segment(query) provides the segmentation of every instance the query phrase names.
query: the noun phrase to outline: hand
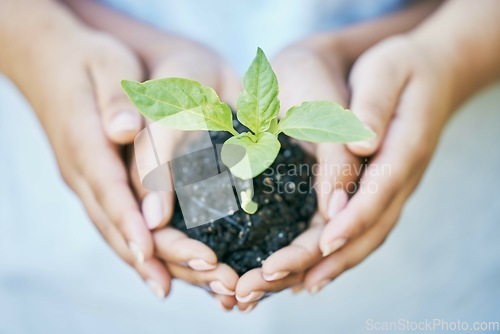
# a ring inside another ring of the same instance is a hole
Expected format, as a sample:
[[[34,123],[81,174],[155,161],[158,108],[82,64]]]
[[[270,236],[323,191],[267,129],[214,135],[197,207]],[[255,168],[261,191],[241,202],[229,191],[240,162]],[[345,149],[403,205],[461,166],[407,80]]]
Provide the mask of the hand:
[[[153,254],[153,238],[143,219],[129,185],[126,170],[122,161],[119,146],[109,140],[106,134],[118,142],[130,140],[141,127],[141,118],[135,113],[121,90],[119,83],[123,77],[142,79],[142,70],[135,56],[125,47],[113,38],[87,29],[81,25],[60,5],[50,1],[39,4],[29,4],[35,6],[32,13],[38,13],[30,19],[30,25],[3,31],[2,38],[9,38],[8,31],[16,31],[14,42],[8,44],[12,46],[2,54],[2,65],[7,64],[6,72],[20,88],[32,104],[51,142],[63,178],[79,196],[92,220],[105,239],[120,257],[136,269],[141,276],[152,288],[156,295],[163,297],[170,289],[170,277],[165,267]],[[8,12],[15,18],[23,16],[26,4],[11,1],[3,4],[9,8]]]
[[[352,91],[351,108],[365,124],[373,129],[379,135],[373,142],[350,144],[349,149],[355,154],[367,156],[374,153],[360,181],[360,189],[349,202],[327,225],[321,235],[320,247],[327,256],[324,260],[309,270],[305,277],[304,286],[315,293],[343,272],[359,263],[381,245],[396,223],[406,201],[419,182],[434,151],[443,128],[453,109],[450,90],[452,86],[451,75],[445,71],[447,67],[437,61],[432,52],[420,47],[416,41],[408,36],[392,37],[377,45],[362,56],[355,65],[350,76],[350,83]],[[332,253],[332,245],[338,244],[338,239],[346,240],[344,248]],[[377,169],[378,173],[369,172]]]
[[[282,103],[286,106],[288,100],[288,105],[300,102],[305,98],[311,99],[324,98],[346,103],[348,96],[345,81],[346,72],[353,60],[364,50],[389,34],[408,29],[418,22],[436,7],[437,3],[425,3],[412,7],[388,18],[342,31],[337,37],[340,43],[332,48],[330,33],[318,38],[324,45],[322,52],[298,55],[294,52],[285,52],[281,77],[286,74],[287,69],[294,69],[289,73],[301,73],[290,80],[287,88],[280,90],[286,97],[282,98]],[[135,49],[152,68],[168,59],[174,60],[165,66],[171,70],[163,72],[175,75],[191,77],[185,68],[171,65],[180,61],[185,64],[189,62],[193,55],[197,58],[196,53],[184,53],[186,60],[174,53],[159,53],[155,51],[159,44],[154,43],[159,33],[150,29],[146,26],[130,20],[94,3],[64,0],[89,23],[101,29],[109,31],[124,40]],[[312,148],[320,158],[320,164],[324,167],[317,183],[326,185],[319,197],[319,205],[323,220],[342,208],[348,199],[342,188],[356,180],[357,175],[342,176],[329,172],[328,165],[340,165],[344,171],[351,166],[359,166],[358,159],[351,154],[341,145],[320,145]],[[308,268],[320,258],[320,252],[318,246],[320,230],[314,223],[310,231],[296,240],[293,246],[282,251],[287,261],[281,268],[278,253],[268,259],[261,270],[265,271],[268,279],[279,270],[286,268],[286,263],[294,262],[292,258],[285,256],[297,250],[299,256],[297,263],[300,268]],[[242,277],[238,283],[237,296],[245,296],[254,290],[262,290],[277,291],[300,280],[300,275],[289,275],[280,282],[267,282],[254,272]],[[143,207],[149,226],[157,228],[164,225],[168,219],[160,217],[168,217],[171,213],[171,208],[158,208],[156,194],[145,198]],[[170,36],[167,44],[172,49],[190,50],[191,45],[178,38]],[[200,81],[208,85],[218,87],[205,75]],[[202,62],[194,62],[193,70],[208,60],[199,58]],[[124,24],[137,33],[127,34]],[[330,196],[332,192],[331,184],[336,184],[335,196]],[[163,194],[165,197],[162,203],[168,203],[167,197],[174,198],[168,194]],[[205,261],[212,260],[211,255],[207,251]],[[239,303],[240,307],[248,309],[248,303]],[[310,60],[310,63],[301,64],[299,59]],[[239,93],[239,86],[234,84],[235,94]],[[258,284],[251,287],[254,281],[252,277],[256,278]],[[290,270],[299,269],[291,263]],[[334,56],[325,58],[323,54],[333,54]],[[181,68],[180,72],[169,72],[177,68]],[[307,83],[303,80],[307,78],[312,78]],[[337,53],[344,56],[337,59]],[[303,64],[305,71],[299,71]],[[325,68],[331,72],[325,75]],[[325,224],[319,218],[320,225]],[[210,71],[217,67],[211,66]],[[326,84],[322,85],[323,79]],[[303,96],[304,91],[308,92]]]
[[[236,296],[240,302],[253,302],[272,292],[276,292],[301,283],[304,277],[306,270],[322,259],[319,244],[320,235],[328,218],[346,205],[347,199],[348,186],[356,183],[357,177],[355,173],[349,172],[360,165],[357,157],[350,153],[344,145],[329,143],[314,145],[310,143],[303,143],[304,147],[316,156],[319,169],[314,168],[310,170],[319,170],[319,175],[314,175],[319,208],[318,212],[312,220],[308,229],[294,240],[290,245],[279,250],[266,259],[262,267],[251,271],[241,277],[236,288]],[[338,52],[330,52],[328,58],[323,57],[316,49],[305,45],[299,45],[285,50],[272,61],[280,84],[280,98],[283,112],[293,106],[309,100],[332,100],[346,105],[347,95],[346,74],[348,65]]]
[[[162,164],[172,160],[174,151],[184,141],[188,139],[189,133],[165,128],[160,126],[148,129],[148,136],[143,137],[147,140],[142,140],[141,134],[135,142],[135,157],[140,160],[131,162],[131,176],[135,190],[142,204],[142,209],[148,228],[153,229],[157,255],[165,261],[173,277],[180,279],[197,286],[204,288],[216,297],[224,309],[231,310],[236,304],[234,293],[238,277],[235,271],[225,264],[218,263],[215,253],[207,246],[201,242],[190,238],[182,232],[174,228],[168,226],[174,211],[174,196],[168,168],[162,178],[168,179],[171,191],[148,191],[142,184],[137,166],[145,166],[148,171],[158,167],[156,156]],[[240,86],[238,78],[226,64],[222,58],[203,46],[187,40],[183,41],[184,48],[172,48],[168,42],[168,36],[159,36],[154,44],[162,46],[151,50],[142,51],[142,58],[151,79],[170,77],[183,77],[198,81],[204,85],[213,87],[222,99],[233,106]],[[150,138],[153,138],[157,156],[152,149]],[[248,307],[240,307],[244,310]]]
[[[191,78],[215,89],[223,100],[233,106],[240,91],[240,80],[219,56],[205,47],[180,36],[174,36],[119,14],[97,3],[72,0],[65,0],[66,4],[76,12],[88,23],[99,29],[111,32],[133,49],[143,62],[149,75],[146,79],[162,78],[175,76]],[[153,230],[157,254],[162,258],[175,277],[206,289],[217,298],[223,308],[230,311],[237,303],[233,295],[238,277],[234,271],[225,264],[218,264],[215,254],[211,249],[202,243],[188,237],[183,233],[166,225],[173,214],[174,193],[170,191],[148,191],[142,186],[136,161],[131,161],[130,174],[135,191],[141,203],[142,210],[148,227]],[[156,152],[160,161],[164,163],[171,160],[172,154],[177,144],[185,140],[186,133],[166,129],[162,127],[155,128],[155,136]],[[148,170],[157,167],[156,158],[147,141],[139,140],[134,145],[137,150],[132,156],[140,158],[139,164]],[[240,310],[248,310],[249,306],[240,306]],[[170,181],[169,175],[165,175],[163,179]],[[120,79],[135,79],[124,77]],[[134,30],[134,34],[127,33]]]
[[[349,91],[347,81],[348,72],[355,60],[368,48],[390,35],[405,32],[417,24],[438,6],[440,2],[423,2],[410,7],[395,14],[375,21],[354,26],[338,32],[318,34],[293,45],[280,54],[273,62],[280,84],[280,95],[283,112],[293,105],[297,105],[306,100],[326,99],[334,101],[346,106],[349,100]],[[254,275],[254,279],[241,278],[237,287],[237,295],[243,296],[251,291],[261,291],[272,285],[272,291],[278,291],[296,283],[290,276],[300,276],[306,270],[321,260],[321,250],[319,246],[320,236],[325,223],[333,218],[347,203],[349,195],[353,195],[358,188],[357,182],[360,175],[361,160],[353,154],[343,145],[325,143],[317,145],[305,145],[318,159],[319,173],[315,177],[315,183],[318,196],[318,214],[311,223],[311,227],[290,245],[270,256],[263,264],[261,277]],[[347,241],[340,238],[334,243],[324,245],[323,252],[330,253],[342,247]],[[309,290],[315,292],[317,284],[313,285],[309,284]],[[299,283],[295,288],[299,288],[303,285]]]

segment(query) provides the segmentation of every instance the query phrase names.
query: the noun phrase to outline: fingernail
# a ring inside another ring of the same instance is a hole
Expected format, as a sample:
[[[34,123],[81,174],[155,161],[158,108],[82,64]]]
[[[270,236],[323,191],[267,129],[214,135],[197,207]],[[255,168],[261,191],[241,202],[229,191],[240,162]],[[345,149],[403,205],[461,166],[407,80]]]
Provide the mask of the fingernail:
[[[331,254],[339,249],[344,246],[347,240],[346,238],[340,238],[333,240],[330,244],[325,247],[322,253],[323,257],[325,257]]]
[[[365,150],[370,150],[373,148],[374,142],[375,141],[371,140],[369,141],[362,141],[349,143],[350,146],[358,147],[361,148]]]
[[[349,146],[353,147],[357,147],[366,150],[371,150],[373,149],[376,142],[375,139],[369,139],[371,140],[367,140],[354,142],[349,143]],[[369,126],[365,124],[365,128],[374,133],[376,132]]]
[[[291,272],[285,271],[281,271],[271,274],[267,274],[263,273],[263,278],[267,281],[273,281],[281,279],[287,276]]]
[[[188,262],[188,266],[197,271],[204,271],[216,269],[217,265],[208,263],[204,260],[200,259],[193,259],[189,261]]]
[[[310,290],[310,294],[313,295],[317,294],[320,290],[324,288],[330,281],[328,280],[325,280],[321,281],[315,285],[314,284]]]
[[[120,112],[113,117],[109,125],[109,131],[112,133],[116,133],[130,131],[135,131],[140,130],[141,124],[141,119],[139,115],[135,112],[130,110],[126,110]]]
[[[213,281],[209,283],[209,285],[210,289],[215,293],[225,295],[233,296],[235,293],[226,287],[219,281]]]
[[[140,264],[144,263],[144,260],[145,258],[143,253],[139,247],[135,242],[131,241],[128,244],[130,250],[133,256],[136,263]]]
[[[244,310],[240,312],[243,313],[245,313],[243,314],[249,313],[255,308],[258,303],[256,302],[251,304]]]
[[[163,289],[159,284],[152,280],[147,280],[146,283],[151,290],[154,294],[159,300],[163,300],[165,297],[165,293]]]
[[[163,220],[165,215],[163,201],[162,197],[157,193],[152,192],[148,194],[143,200],[142,209],[146,223],[149,229],[153,230],[159,226]]]
[[[291,290],[292,290],[293,294],[297,294],[301,292],[302,290],[303,292],[304,286],[301,282],[300,284],[298,284],[294,286],[293,286]]]
[[[264,295],[265,293],[262,291],[253,291],[248,295],[244,297],[239,297],[241,296],[236,295],[236,298],[239,302],[246,303],[257,301],[261,299]]]
[[[348,201],[348,196],[346,192],[342,189],[336,189],[331,196],[328,208],[328,215],[329,219],[333,219],[346,205]]]

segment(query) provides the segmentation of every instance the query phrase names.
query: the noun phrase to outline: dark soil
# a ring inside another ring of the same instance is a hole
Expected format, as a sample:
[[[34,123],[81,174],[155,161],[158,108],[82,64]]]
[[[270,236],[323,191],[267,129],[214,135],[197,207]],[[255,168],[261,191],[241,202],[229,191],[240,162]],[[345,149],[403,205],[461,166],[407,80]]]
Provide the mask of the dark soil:
[[[265,259],[277,250],[286,246],[308,227],[309,221],[316,209],[316,195],[312,187],[312,174],[310,166],[315,160],[287,136],[280,135],[281,149],[277,158],[273,165],[267,171],[253,179],[254,193],[254,200],[260,206],[255,214],[248,214],[241,209],[231,215],[197,227],[187,229],[177,200],[172,226],[183,231],[190,237],[205,243],[216,253],[218,260],[231,266],[240,276],[253,268],[260,267]],[[188,178],[198,174],[211,166],[206,166],[211,160],[201,155],[196,156],[191,155],[189,163],[189,170],[184,170],[185,183],[188,183]],[[231,136],[225,132],[214,132],[210,134],[213,145],[221,144]],[[191,195],[204,203],[203,197],[211,196],[210,191],[206,193],[197,193]],[[238,123],[234,126],[239,132],[248,130]],[[217,162],[221,171],[225,169],[217,154]]]

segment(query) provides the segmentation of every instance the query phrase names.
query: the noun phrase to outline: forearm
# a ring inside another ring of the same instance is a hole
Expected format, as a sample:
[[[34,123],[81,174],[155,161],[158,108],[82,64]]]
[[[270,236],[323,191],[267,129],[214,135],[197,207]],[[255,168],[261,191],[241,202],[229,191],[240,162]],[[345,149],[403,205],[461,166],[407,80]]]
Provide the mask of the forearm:
[[[60,57],[56,50],[58,44],[65,43],[79,37],[74,33],[81,30],[81,25],[64,7],[52,0],[9,0],[0,2],[0,45],[2,45],[2,52],[0,52],[0,70],[15,82],[15,83],[31,101],[33,94],[27,94],[28,90],[33,93],[29,86],[33,83],[35,74],[43,70],[47,59]]]
[[[410,35],[436,60],[438,64],[446,69],[451,78],[453,85],[452,96],[457,105],[480,88],[500,78],[500,63],[499,59],[500,51],[500,1],[494,0],[473,1],[463,0],[453,0],[446,3],[433,15]]]

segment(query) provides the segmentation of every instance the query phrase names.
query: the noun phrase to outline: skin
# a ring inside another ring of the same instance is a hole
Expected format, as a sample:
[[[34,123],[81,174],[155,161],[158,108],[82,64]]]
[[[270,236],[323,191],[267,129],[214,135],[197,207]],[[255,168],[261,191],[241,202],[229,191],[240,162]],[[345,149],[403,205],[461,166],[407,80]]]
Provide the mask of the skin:
[[[347,91],[345,77],[355,58],[366,49],[381,39],[391,34],[404,31],[412,27],[436,7],[437,3],[426,2],[385,19],[348,30],[339,34],[327,34],[319,35],[291,46],[281,53],[275,60],[275,69],[280,80],[281,98],[284,111],[291,105],[300,103],[305,99],[328,99],[347,102]],[[223,67],[224,60],[201,46],[160,32],[116,13],[92,2],[83,2],[67,0],[68,5],[91,25],[112,33],[126,43],[140,56],[152,78],[179,76],[194,79],[215,88],[223,100],[233,104],[241,90],[239,82],[229,69]],[[256,269],[246,274],[238,280],[225,279],[225,283],[231,290],[236,289],[236,297],[224,296],[224,300],[219,299],[226,309],[230,309],[237,304],[239,308],[245,310],[256,305],[254,300],[247,301],[250,292],[257,291],[257,297],[278,291],[301,282],[304,276],[304,270],[310,266],[310,260],[305,258],[301,259],[303,270],[276,282],[270,282],[264,278],[262,270],[273,269],[272,263],[276,258],[276,263],[280,263],[280,258],[292,258],[296,253],[300,254],[302,245],[308,245],[311,240],[317,240],[326,221],[318,214],[312,228],[287,247],[266,261],[263,269]],[[172,198],[169,193],[167,198],[160,201],[165,205],[154,215],[156,223],[151,224],[157,231],[155,235],[156,244],[162,258],[169,263],[171,259],[179,259],[176,253],[182,253],[184,262],[188,261],[197,254],[206,261],[212,264],[215,259],[213,252],[205,249],[194,240],[186,238],[182,233],[168,228],[162,229],[170,218]],[[311,148],[321,160],[326,159],[327,163],[339,163],[328,159],[334,152],[340,152],[334,156],[342,156],[346,149],[343,145],[325,145]],[[184,270],[176,272],[184,279],[196,285],[206,286],[210,279],[201,277],[210,276],[210,271],[196,273]],[[145,193],[136,175],[132,172],[133,178],[140,199],[143,199],[143,213],[148,217],[147,197],[159,195]],[[317,82],[332,80],[325,85],[323,90],[313,89],[303,90],[304,77]],[[326,217],[329,193],[324,193],[320,197],[320,212]],[[335,176],[322,173],[320,182],[324,183],[331,182]],[[320,60],[319,47],[333,55]],[[350,154],[344,163],[354,164],[358,162],[357,158]],[[337,75],[326,78],[321,71],[326,68]],[[313,245],[308,253],[319,256],[319,250]],[[170,143],[174,141],[166,131],[164,143]],[[287,69],[298,65],[300,72],[287,71]],[[178,239],[174,245],[170,241],[174,235]],[[168,152],[172,148],[165,147],[162,152]],[[296,77],[290,77],[289,73],[298,73]],[[227,271],[228,275],[234,278],[234,274]],[[181,56],[176,55],[181,48]],[[183,70],[191,68],[191,72]],[[134,34],[126,33],[133,30]],[[305,71],[308,75],[302,76]]]
[[[203,258],[212,270],[206,278],[206,285],[217,280],[230,291],[234,289],[237,277],[215,261],[215,256],[209,248],[200,243],[194,245],[182,234],[184,241],[166,231],[157,234],[149,229],[136,196],[143,198],[147,194],[136,192],[130,185],[131,179],[129,170],[123,159],[123,147],[117,144],[130,143],[145,124],[126,97],[119,84],[120,80],[127,78],[141,81],[146,78],[146,72],[168,75],[169,62],[158,63],[145,68],[135,53],[116,38],[83,25],[67,8],[55,2],[47,0],[32,4],[24,1],[5,1],[0,4],[0,44],[9,46],[0,54],[0,70],[12,79],[31,103],[52,145],[63,179],[80,198],[89,216],[104,238],[118,255],[136,270],[158,298],[162,299],[169,293],[172,275],[170,269],[176,274],[190,275],[185,271],[175,271],[173,266],[188,266],[189,260]],[[154,243],[162,244],[176,238],[176,242],[165,251]],[[117,126],[113,120],[120,114],[126,114],[125,121],[121,118]],[[172,269],[166,266],[164,258],[168,259]],[[189,250],[182,254],[178,248]],[[30,11],[23,10],[29,4]],[[200,260],[196,264],[200,268]]]
[[[329,144],[310,146],[323,166],[339,164],[359,165],[359,156],[375,154],[369,164],[389,164],[393,167],[391,177],[363,175],[362,181],[374,182],[380,187],[376,195],[360,191],[348,202],[341,190],[319,192],[319,212],[311,227],[291,245],[270,257],[262,268],[249,272],[238,280],[227,266],[215,262],[213,253],[205,246],[165,226],[170,217],[172,194],[146,192],[140,185],[133,167],[129,178],[116,143],[130,143],[143,124],[116,85],[123,78],[138,80],[169,76],[184,76],[214,87],[223,99],[234,102],[237,81],[222,59],[206,48],[176,36],[171,36],[129,20],[126,29],[115,20],[119,16],[95,8],[85,16],[85,6],[95,6],[90,2],[67,1],[91,25],[110,32],[130,48],[115,39],[84,26],[59,5],[51,1],[41,1],[28,13],[22,11],[25,1],[4,1],[0,6],[0,14],[17,11],[19,15],[7,15],[0,20],[0,43],[12,46],[0,56],[0,69],[13,79],[33,105],[51,141],[64,178],[81,198],[97,227],[119,255],[134,266],[160,297],[169,291],[171,275],[206,288],[213,282],[220,282],[226,289],[214,295],[224,308],[230,309],[237,304],[242,311],[254,308],[258,299],[291,286],[302,285],[314,293],[344,271],[360,262],[382,243],[394,225],[404,203],[418,182],[432,154],[443,126],[451,113],[463,99],[498,76],[498,66],[493,58],[498,52],[498,25],[494,20],[499,5],[494,1],[484,1],[487,5],[478,9],[462,0],[447,3],[434,15],[412,31],[379,43],[388,36],[408,31],[435,8],[435,4],[426,3],[415,7],[400,20],[388,18],[338,33],[313,36],[283,51],[276,59],[276,71],[280,81],[283,107],[310,99],[332,99],[346,104],[378,134],[376,142],[345,146]],[[61,94],[54,96],[42,83],[48,69],[57,69],[48,72],[60,82],[76,81],[77,85],[60,85]],[[317,178],[327,183],[344,185],[357,176],[341,177],[323,172]],[[112,126],[114,117],[126,111],[129,115],[121,128]],[[213,267],[196,270],[189,266],[190,260],[202,260]],[[12,19],[25,13],[29,26],[22,25]],[[314,91],[303,82],[308,76],[315,85]],[[480,27],[473,27],[471,16],[483,23]],[[90,141],[86,140],[89,133],[98,133]],[[95,156],[103,157],[96,169]],[[358,57],[375,43],[376,45],[355,62]],[[468,67],[470,63],[479,64],[473,71]],[[331,244],[338,238],[346,239],[342,243]],[[133,192],[129,185],[130,177],[135,185]],[[137,245],[131,253],[130,240]],[[135,194],[143,205],[136,205]],[[388,78],[373,81],[366,78]],[[29,50],[36,50],[36,59]],[[34,31],[44,38],[37,39]]]
[[[153,235],[147,228],[130,186],[126,167],[122,160],[120,147],[116,144],[132,140],[143,124],[116,84],[124,76],[140,80],[145,77],[136,54],[113,37],[90,29],[79,22],[67,9],[52,1],[17,1],[2,1],[0,5],[0,44],[9,46],[0,54],[0,68],[19,88],[30,102],[52,145],[63,179],[80,198],[89,216],[106,241],[125,262],[131,265],[153,289],[156,295],[165,294],[170,290],[170,277],[164,265],[154,254]],[[120,114],[126,114],[120,119],[115,119]]]
[[[273,60],[273,67],[280,83],[280,98],[285,111],[292,106],[308,100],[333,100],[355,111],[354,100],[349,104],[351,97],[349,84],[347,80],[353,64],[359,56],[369,47],[390,35],[407,31],[413,27],[424,17],[434,10],[438,3],[424,3],[393,16],[352,28],[339,33],[327,33],[310,37],[286,49]],[[304,143],[304,146],[316,156],[319,168],[319,174],[314,176],[318,198],[318,213],[311,222],[309,229],[293,241],[291,245],[276,252],[265,261],[262,268],[254,270],[261,272],[260,277],[250,272],[241,277],[237,284],[236,296],[246,296],[252,293],[258,297],[261,291],[277,292],[295,285],[302,286],[309,275],[307,271],[322,263],[322,249],[320,242],[325,234],[324,230],[332,224],[327,224],[332,218],[346,207],[349,195],[353,195],[351,186],[361,176],[351,172],[356,168],[360,168],[361,159],[344,145],[332,143],[325,143],[314,145]],[[317,283],[313,282],[307,286],[312,292]],[[365,96],[361,96],[361,101],[365,101]],[[366,76],[360,81],[364,84]],[[379,143],[383,140],[378,137]]]
[[[191,41],[165,33],[124,16],[94,2],[67,1],[67,5],[75,11],[88,23],[103,30],[110,31],[129,46],[141,59],[148,79],[171,77],[183,77],[198,81],[215,89],[222,100],[234,105],[240,89],[240,80],[226,64],[224,59],[206,47]],[[148,227],[152,230],[155,246],[155,253],[166,265],[173,277],[203,288],[213,295],[223,309],[230,310],[237,304],[234,294],[238,276],[228,265],[218,263],[215,253],[208,247],[199,241],[189,238],[183,233],[167,225],[173,214],[174,194],[170,192],[150,192],[142,186],[134,159],[130,163],[130,177]],[[176,144],[184,134],[165,129],[155,136],[156,149],[162,160],[167,161]],[[244,312],[250,305],[244,305],[239,308]],[[136,147],[137,150],[151,152],[141,147]],[[132,30],[136,34],[128,34]]]
[[[265,273],[285,271],[296,273],[308,268],[302,285],[313,294],[344,272],[361,262],[383,243],[397,221],[405,202],[418,184],[431,158],[445,124],[460,104],[474,92],[500,77],[500,65],[495,55],[500,51],[500,24],[496,18],[500,10],[500,4],[495,1],[485,1],[479,9],[468,1],[448,1],[435,13],[416,28],[407,33],[385,39],[366,51],[356,62],[349,75],[348,82],[351,93],[349,107],[363,121],[377,133],[377,139],[369,143],[348,144],[349,151],[357,156],[371,156],[368,166],[391,166],[391,173],[383,175],[364,173],[361,177],[361,189],[341,208],[328,213],[328,222],[322,231],[301,244],[302,250],[287,254],[273,254],[262,267]],[[375,183],[379,189],[375,192],[368,191],[367,185]],[[336,159],[347,159],[349,152],[345,152],[345,157],[340,153]],[[303,251],[313,249],[322,250],[323,258],[317,252]],[[471,22],[483,22],[480,27]],[[326,80],[317,86],[329,84]]]

